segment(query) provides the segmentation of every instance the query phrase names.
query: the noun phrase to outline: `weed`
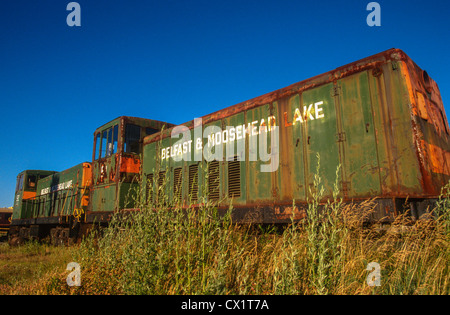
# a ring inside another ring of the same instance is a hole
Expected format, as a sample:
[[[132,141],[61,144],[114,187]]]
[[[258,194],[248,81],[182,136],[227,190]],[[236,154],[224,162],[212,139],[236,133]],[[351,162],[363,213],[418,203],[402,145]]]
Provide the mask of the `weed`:
[[[434,210],[436,220],[419,220],[406,229],[395,228],[385,233],[362,226],[361,220],[374,206],[371,200],[359,204],[345,205],[339,197],[339,169],[337,169],[332,201],[323,202],[323,188],[319,160],[317,171],[308,199],[307,218],[299,222],[292,219],[290,224],[281,230],[237,225],[231,221],[232,205],[225,214],[219,215],[217,208],[218,201],[209,201],[205,192],[195,197],[197,207],[190,206],[183,208],[177,198],[169,198],[163,185],[156,185],[168,181],[156,177],[152,179],[158,190],[153,201],[149,204],[144,190],[130,195],[137,199],[140,210],[125,214],[116,213],[107,229],[100,234],[91,233],[80,245],[72,247],[70,259],[81,264],[82,286],[77,288],[68,288],[65,283],[66,271],[41,273],[42,277],[39,284],[32,282],[25,291],[30,293],[65,294],[436,294],[450,295],[449,259],[450,255],[450,216],[449,185],[445,188]],[[366,268],[370,262],[377,262],[381,268],[381,286],[369,287],[366,282],[367,273]],[[21,247],[21,254],[35,257],[45,254],[46,250],[31,244]],[[0,281],[10,283],[16,281],[1,272]],[[0,247],[1,267],[8,254]],[[24,292],[19,290],[5,292]]]

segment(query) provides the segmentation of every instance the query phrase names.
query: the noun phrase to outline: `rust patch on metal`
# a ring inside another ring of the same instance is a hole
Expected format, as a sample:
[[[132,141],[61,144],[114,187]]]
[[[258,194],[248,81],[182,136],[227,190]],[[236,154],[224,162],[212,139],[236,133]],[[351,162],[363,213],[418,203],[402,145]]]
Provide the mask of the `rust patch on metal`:
[[[133,157],[129,157],[123,156],[122,159],[120,166],[120,172],[131,173],[140,173],[141,163],[140,159]]]
[[[283,220],[292,219],[296,221],[304,219],[307,217],[307,213],[304,209],[300,209],[296,206],[284,206],[286,207],[279,206],[275,206],[274,209],[274,213],[278,221],[279,220]]]

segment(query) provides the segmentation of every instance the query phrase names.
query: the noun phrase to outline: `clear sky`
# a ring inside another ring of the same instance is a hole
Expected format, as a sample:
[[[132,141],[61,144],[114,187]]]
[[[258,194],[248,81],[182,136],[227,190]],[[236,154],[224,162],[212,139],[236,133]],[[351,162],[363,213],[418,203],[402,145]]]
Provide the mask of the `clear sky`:
[[[448,117],[450,117],[450,0],[380,0],[381,27],[369,27],[366,22],[368,0],[316,1],[280,0],[78,0],[81,10],[81,26],[69,27],[66,22],[68,0],[0,0],[0,133],[2,144],[0,148],[0,207],[12,205],[16,175],[26,169],[63,170],[92,158],[93,133],[96,128],[121,115],[150,118],[179,124],[336,68],[351,62],[394,47],[403,50],[439,84]]]

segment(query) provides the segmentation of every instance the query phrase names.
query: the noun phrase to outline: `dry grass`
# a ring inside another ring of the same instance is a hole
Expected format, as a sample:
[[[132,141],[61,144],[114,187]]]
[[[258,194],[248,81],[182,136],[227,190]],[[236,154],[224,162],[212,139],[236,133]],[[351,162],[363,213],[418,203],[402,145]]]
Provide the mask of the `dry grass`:
[[[29,242],[19,247],[11,247],[5,242],[0,244],[0,295],[11,294],[32,294],[47,293],[46,288],[42,287],[42,281],[47,278],[51,274],[59,274],[65,267],[70,260],[71,254],[70,249],[62,247],[55,247],[34,242]]]
[[[405,228],[401,217],[388,231],[382,232],[374,228],[363,228],[360,220],[359,209],[349,205],[343,205],[337,199],[319,212],[317,198],[310,201],[308,221],[292,224],[280,231],[232,224],[229,214],[219,219],[214,204],[207,204],[197,211],[184,212],[177,208],[170,210],[162,205],[156,210],[144,207],[126,219],[114,218],[109,228],[104,230],[101,237],[90,236],[80,245],[67,249],[48,247],[37,247],[31,250],[31,256],[27,256],[26,249],[8,249],[0,247],[0,293],[87,294],[343,294],[347,295],[386,294],[433,294],[450,295],[450,204],[448,186],[437,205],[435,219],[419,221]],[[76,261],[82,266],[82,287],[68,287],[66,283],[68,272],[64,269],[69,261]],[[381,268],[381,286],[369,287],[365,281],[369,273],[366,268],[370,262],[377,262]],[[369,203],[362,208],[369,209]],[[320,187],[320,177],[316,184]]]

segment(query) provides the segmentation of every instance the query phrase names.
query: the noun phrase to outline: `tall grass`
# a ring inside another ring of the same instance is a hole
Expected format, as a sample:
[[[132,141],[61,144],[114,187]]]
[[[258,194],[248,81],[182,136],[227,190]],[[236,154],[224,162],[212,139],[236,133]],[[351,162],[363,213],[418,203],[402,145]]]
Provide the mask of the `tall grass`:
[[[450,184],[445,188],[434,210],[437,219],[417,221],[406,228],[402,225],[406,218],[399,218],[388,231],[381,231],[375,227],[363,227],[360,212],[373,210],[374,204],[371,200],[359,205],[343,204],[339,197],[338,179],[339,169],[336,174],[333,199],[322,205],[323,188],[318,167],[307,209],[307,219],[299,222],[293,221],[281,231],[269,228],[234,224],[231,219],[232,206],[225,215],[219,216],[215,202],[200,200],[200,209],[182,209],[176,199],[171,201],[164,194],[155,208],[141,202],[140,211],[124,214],[116,213],[109,227],[98,233],[92,233],[78,247],[74,247],[74,260],[80,264],[82,269],[82,287],[70,288],[64,283],[67,272],[54,277],[47,282],[47,293],[95,294],[441,294],[446,295],[450,293],[449,259],[450,255]],[[371,288],[366,281],[369,272],[365,269],[370,262],[377,262],[381,268],[381,286]]]

